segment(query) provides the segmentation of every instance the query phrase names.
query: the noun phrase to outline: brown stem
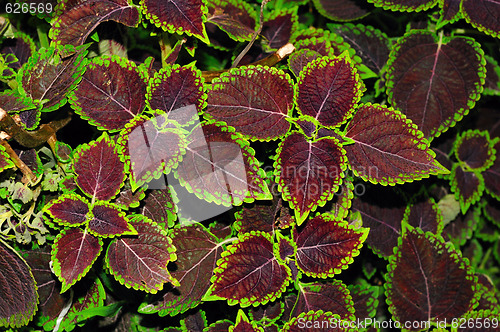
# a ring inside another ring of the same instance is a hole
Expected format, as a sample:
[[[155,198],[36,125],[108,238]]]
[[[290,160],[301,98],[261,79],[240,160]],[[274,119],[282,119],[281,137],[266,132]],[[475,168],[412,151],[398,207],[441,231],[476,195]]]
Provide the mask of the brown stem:
[[[36,181],[36,177],[29,167],[23,162],[12,148],[7,141],[4,140],[0,140],[0,145],[2,145],[5,149],[7,153],[10,157],[11,158],[15,165],[23,174],[22,182],[25,184],[31,182],[31,183],[35,183]]]
[[[269,56],[265,58],[250,64],[251,65],[273,66],[280,61],[293,52],[295,48],[291,43],[287,43],[287,44],[283,46],[274,53]],[[202,75],[205,80],[205,82],[210,83],[214,79],[218,77],[223,73],[228,71],[228,68],[223,70],[215,71],[202,71]]]
[[[29,132],[25,130],[4,110],[0,107],[0,130],[3,131],[23,146],[27,148],[34,148],[43,144],[54,134],[69,123],[71,119],[71,115],[66,118],[60,120],[56,120],[46,124],[41,125],[39,129],[35,131]]]
[[[259,22],[259,26],[257,30],[254,33],[251,40],[237,57],[234,61],[231,67],[232,68],[236,68],[243,57],[250,49],[254,43],[256,39],[261,32],[263,27],[263,12],[264,8],[266,5],[270,0],[263,0],[261,4]]]

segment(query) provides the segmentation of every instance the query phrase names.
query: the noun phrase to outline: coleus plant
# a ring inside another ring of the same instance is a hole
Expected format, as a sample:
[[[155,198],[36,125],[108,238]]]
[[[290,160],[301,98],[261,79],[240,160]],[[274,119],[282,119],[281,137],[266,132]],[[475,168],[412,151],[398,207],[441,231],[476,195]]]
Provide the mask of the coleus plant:
[[[494,2],[450,1],[313,1],[314,10],[303,1],[247,2],[241,0],[133,1],[120,0],[62,1],[41,1],[36,14],[36,41],[29,21],[14,13],[0,18],[1,146],[0,286],[6,295],[0,298],[0,326],[10,329],[74,330],[77,326],[112,328],[102,317],[115,318],[127,330],[201,331],[380,330],[390,317],[404,330],[451,330],[497,328],[500,311],[498,295],[499,229],[499,119],[500,70],[496,50],[500,5]],[[390,10],[429,13],[423,22],[411,13],[398,18],[370,5]],[[396,30],[387,29],[386,17],[395,22]],[[325,19],[338,22],[357,20],[361,23],[326,23]],[[469,34],[469,24],[480,30]],[[108,33],[118,27],[121,36]],[[491,103],[493,110],[480,110]]]

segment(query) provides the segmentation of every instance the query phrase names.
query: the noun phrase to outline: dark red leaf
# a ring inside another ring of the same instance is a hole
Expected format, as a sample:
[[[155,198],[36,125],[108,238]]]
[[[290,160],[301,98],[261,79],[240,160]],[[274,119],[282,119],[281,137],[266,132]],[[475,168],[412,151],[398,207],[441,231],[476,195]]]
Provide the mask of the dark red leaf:
[[[0,327],[20,327],[27,324],[33,317],[37,309],[38,299],[37,287],[30,268],[27,264],[25,260],[21,258],[15,250],[0,240],[0,288],[2,291],[0,298]]]
[[[440,15],[441,13],[440,21],[442,24],[445,23],[450,23],[454,22],[460,18],[461,17],[460,10],[461,0],[444,0],[441,6],[441,10]]]
[[[462,12],[466,20],[481,31],[496,37],[500,36],[500,2],[495,0],[491,1],[487,0],[463,0],[461,6]]]
[[[261,34],[267,39],[268,45],[270,48],[277,49],[283,46],[288,43],[290,39],[292,34],[296,28],[297,20],[298,20],[296,12],[290,11],[288,12],[279,10],[273,13],[270,17],[266,19],[263,25]]]
[[[36,47],[32,39],[27,35],[23,33],[19,32],[14,32],[13,38],[7,38],[3,39],[1,44],[0,53],[5,58],[7,54],[13,54],[17,58],[17,62],[9,63],[7,66],[15,70],[20,69],[22,65],[26,63],[30,57],[31,57],[32,53],[36,51]]]
[[[125,216],[126,214],[110,204],[104,202],[100,202],[93,205],[92,212],[93,217],[88,224],[88,230],[94,235],[102,237],[111,237],[129,234],[138,234],[129,223]]]
[[[155,74],[153,78],[149,81],[146,97],[146,102],[150,109],[155,110],[162,110],[165,114],[166,118],[176,120],[182,125],[194,120],[198,120],[198,110],[204,109],[206,96],[204,93],[203,82],[200,71],[186,66],[173,65],[163,68]],[[187,109],[180,110],[182,107],[193,105],[197,108],[195,110]]]
[[[204,2],[200,0],[196,0],[180,1],[176,0],[172,1],[150,0],[141,0],[140,2],[142,11],[149,20],[157,26],[170,33],[184,33],[197,37],[208,44],[208,38],[205,30],[204,21],[206,20],[205,13],[206,8]]]
[[[353,262],[353,258],[359,254],[359,251],[368,234],[368,228],[364,229],[356,229],[348,224],[344,221],[336,221],[327,215],[320,215],[308,221],[305,226],[297,236],[294,236],[297,247],[296,260],[297,265],[307,276],[324,277],[331,277],[345,269]]]
[[[100,23],[111,20],[118,22],[131,27],[136,26],[139,22],[139,12],[136,6],[132,5],[126,0],[69,0],[61,3],[58,8],[63,11],[55,20],[52,24],[52,28],[50,31],[51,38],[58,44],[65,45],[69,44],[74,46],[83,45],[87,38]]]
[[[0,92],[0,104],[3,109],[8,113],[15,112],[20,112],[34,108],[35,106],[30,99],[22,96],[16,91],[12,90],[5,90],[2,92]]]
[[[160,178],[164,174],[168,174],[172,169],[176,167],[185,152],[185,148],[187,143],[183,132],[178,129],[173,123],[166,123],[165,114],[152,114],[157,116],[150,119],[144,116],[137,118],[127,126],[125,130],[121,132],[119,144],[126,147],[121,151],[125,156],[125,161],[131,172],[131,186],[134,191],[141,186],[147,185],[151,180]]]
[[[367,104],[359,107],[347,128],[345,136],[351,139],[356,143],[344,146],[350,166],[354,173],[367,181],[384,184],[384,185],[408,182],[421,179],[434,174],[445,174],[449,171],[443,168],[434,158],[434,152],[428,148],[428,143],[422,133],[417,130],[415,125],[400,113],[384,106],[375,104]]]
[[[364,88],[355,69],[347,59],[343,58],[336,58],[325,57],[311,61],[301,72],[298,81],[297,105],[301,114],[311,116],[321,123],[322,125],[331,127],[338,126],[345,122],[352,114],[354,105],[360,100],[361,94]]]
[[[254,150],[248,146],[248,142],[228,128],[218,124],[213,123],[199,126],[192,130],[188,138],[189,143],[186,153],[175,174],[179,179],[181,184],[190,192],[196,194],[198,198],[225,206],[240,205],[244,202],[251,202],[256,199],[268,199],[272,197],[264,180],[265,175],[259,167],[254,156]]]
[[[109,244],[106,254],[106,264],[114,276],[119,282],[127,287],[137,290],[142,290],[153,293],[163,289],[163,285],[168,282],[178,285],[177,280],[171,276],[167,269],[167,265],[170,261],[174,261],[177,257],[175,253],[176,250],[163,228],[154,223],[142,215],[135,215],[129,219],[129,223],[137,232],[137,236],[116,238]]]
[[[302,49],[297,51],[296,51],[291,54],[288,59],[288,63],[290,71],[297,77],[299,77],[300,73],[305,67],[308,63],[313,61],[322,56],[317,52],[313,50],[309,49]]]
[[[279,257],[283,262],[287,262],[289,257],[291,257],[295,255],[295,243],[291,240],[288,238],[284,236],[278,236],[278,249]]]
[[[273,232],[275,225],[276,217],[278,210],[278,206],[279,198],[275,197],[272,202],[266,201],[257,201],[249,205],[244,205],[241,210],[235,213],[235,223],[233,227],[242,234],[247,233],[252,231]]]
[[[479,98],[483,88],[485,75],[485,65],[484,56],[479,44],[469,38],[463,37],[445,38],[441,37],[437,42],[432,33],[419,30],[414,30],[400,39],[391,53],[387,71],[387,91],[391,105],[400,110],[418,126],[426,138],[430,138],[438,136],[452,126],[468,112]]]
[[[495,157],[495,151],[487,131],[478,131],[470,130],[462,133],[455,141],[455,155],[458,160],[466,164],[470,169],[482,171],[488,168],[493,164]]]
[[[364,321],[367,319],[371,319],[375,317],[377,309],[379,302],[378,298],[379,294],[379,288],[376,286],[371,286],[366,281],[361,284],[351,285],[349,287],[349,292],[352,298],[353,303],[355,310],[355,315],[358,320]]]
[[[360,56],[364,64],[374,72],[379,74],[385,65],[389,57],[391,43],[387,35],[381,31],[370,26],[358,24],[358,25],[348,23],[329,26],[331,31],[340,36],[356,51],[356,55]]]
[[[460,214],[456,219],[452,221],[444,228],[443,233],[443,237],[447,240],[452,241],[455,245],[457,247],[463,246],[466,242],[468,240],[472,238],[472,235],[476,228],[480,218],[480,209],[476,208],[475,209],[471,209],[464,215]]]
[[[89,216],[88,214],[89,210],[88,202],[82,197],[78,195],[74,194],[68,195],[62,195],[57,199],[53,200],[45,206],[45,210],[53,219],[53,221],[58,223],[62,225],[71,226],[75,226],[80,225],[84,223],[88,220]]]
[[[281,300],[276,302],[272,303],[262,306],[255,307],[250,310],[249,313],[250,316],[253,321],[262,322],[266,324],[270,322],[276,321],[282,314],[284,309],[284,305]]]
[[[497,139],[496,144],[495,142],[494,148],[496,151],[496,158],[492,166],[485,171],[481,173],[484,178],[486,190],[487,192],[498,200],[500,200],[500,139]]]
[[[461,211],[464,214],[472,204],[476,203],[481,197],[484,191],[485,185],[483,177],[480,172],[474,172],[463,169],[460,164],[455,164],[452,170],[450,181],[451,189],[455,194],[456,199],[460,202]]]
[[[98,139],[87,144],[80,146],[75,151],[74,169],[76,176],[76,183],[85,194],[94,199],[104,200],[108,200],[116,196],[124,182],[125,177],[124,166],[120,159],[116,149],[114,141],[110,139],[107,133],[103,133]]]
[[[485,54],[486,62],[486,76],[484,90],[483,94],[494,95],[500,95],[500,67],[496,59]],[[476,129],[482,129],[481,127]],[[489,125],[488,128],[489,130]]]
[[[20,90],[34,101],[43,104],[42,111],[49,112],[57,109],[66,103],[68,94],[76,87],[85,71],[86,59],[85,61],[86,50],[82,49],[72,56],[62,59],[56,50],[52,48],[48,49],[42,48],[34,54],[20,71],[22,76]]]
[[[142,112],[145,106],[144,96],[146,92],[146,75],[133,63],[122,57],[96,57],[91,62],[78,87],[70,97],[70,103],[75,110],[79,114],[91,124],[95,125],[104,130],[115,131],[123,129],[126,124],[138,114]]]
[[[87,286],[84,294],[75,301],[73,303],[66,315],[64,320],[61,325],[65,327],[69,331],[74,329],[80,320],[79,319],[79,315],[82,311],[93,308],[100,307],[104,307],[104,301],[106,298],[106,293],[103,286],[101,281],[97,277],[94,282],[89,287]]]
[[[219,79],[214,80],[208,93],[206,113],[217,120],[223,121],[251,139],[268,140],[279,138],[286,134],[290,127],[290,123],[286,119],[290,117],[294,98],[294,89],[289,75],[280,70],[267,67],[245,67],[231,69],[228,73],[222,74]]]
[[[152,190],[144,201],[144,205],[141,213],[148,218],[160,225],[167,225],[167,227],[172,227],[174,223],[177,218],[177,209],[172,197],[170,190],[169,188],[161,190]]]
[[[317,10],[324,16],[331,20],[342,21],[350,21],[359,19],[369,14],[369,13],[366,9],[359,6],[356,1],[352,0],[312,0]]]
[[[273,245],[271,236],[266,233],[256,232],[243,234],[238,242],[231,244],[226,251],[222,254],[222,258],[217,262],[218,266],[214,272],[213,283],[213,288],[211,294],[220,297],[226,298],[230,304],[234,304],[238,303],[243,306],[255,304],[264,304],[279,297],[285,289],[291,278],[291,273],[289,268],[278,261],[274,255],[273,250]]]
[[[50,269],[49,265],[51,260],[50,250],[50,246],[46,246],[40,249],[25,252],[26,257],[26,261],[30,266],[36,281],[39,297],[39,309],[43,319],[50,321],[56,319],[66,304],[66,297],[60,294],[60,283]],[[47,323],[43,323],[44,327],[51,324]]]
[[[348,289],[341,281],[333,280],[333,283],[319,283],[299,284],[299,293],[297,301],[291,314],[291,317],[297,317],[302,313],[306,313],[310,311],[316,311],[320,310],[329,311],[339,315],[343,320],[354,320],[354,309],[353,302]]]
[[[53,269],[56,275],[62,283],[61,293],[66,291],[75,283],[85,276],[102,250],[102,240],[79,228],[63,229],[56,239],[53,245],[52,252]]]
[[[172,271],[172,276],[179,281],[181,285],[163,295],[163,299],[155,303],[140,307],[139,312],[147,313],[158,312],[160,316],[168,315],[173,316],[195,307],[200,303],[202,298],[210,287],[210,279],[223,248],[218,245],[217,239],[202,226],[197,224],[191,226],[175,228],[171,235],[172,241],[177,250],[178,259],[174,263],[176,267],[175,271]]]
[[[233,39],[237,41],[247,41],[251,39],[255,29],[255,19],[256,15],[255,11],[248,3],[241,1],[211,1],[208,3],[209,11],[209,16],[207,20],[209,30],[210,32],[210,24],[214,24],[224,31]]]
[[[377,6],[381,7],[395,11],[406,11],[410,12],[415,11],[420,11],[428,9],[436,5],[439,2],[436,0],[368,0],[373,3]]]
[[[401,222],[403,219],[405,209],[400,207],[381,207],[376,204],[371,204],[363,201],[358,198],[352,201],[352,207],[353,211],[359,211],[362,217],[363,225],[371,229],[366,242],[375,253],[382,256],[387,257],[391,256],[393,253],[393,249],[397,244],[397,240],[400,234],[401,228]]]
[[[473,274],[467,260],[462,259],[459,253],[454,250],[452,246],[446,244],[442,237],[423,232],[417,228],[407,228],[400,240],[396,253],[391,259],[388,269],[386,288],[387,300],[389,304],[389,309],[395,319],[401,322],[436,321],[449,320],[461,316],[472,308],[474,297],[475,282]],[[416,331],[421,329],[414,327],[410,330]]]
[[[442,230],[442,216],[438,206],[432,198],[430,198],[424,201],[417,202],[408,206],[405,213],[405,219],[411,226],[419,228],[426,232],[430,232],[434,234],[440,234]]]
[[[122,190],[119,195],[116,199],[115,204],[119,207],[123,209],[127,209],[134,208],[138,207],[145,196],[145,191],[142,187],[134,192],[130,189]]]

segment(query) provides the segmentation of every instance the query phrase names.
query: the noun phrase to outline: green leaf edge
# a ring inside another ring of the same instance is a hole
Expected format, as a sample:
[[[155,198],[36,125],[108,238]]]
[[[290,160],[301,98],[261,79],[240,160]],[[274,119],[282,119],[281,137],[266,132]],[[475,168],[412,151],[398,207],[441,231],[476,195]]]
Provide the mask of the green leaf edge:
[[[329,278],[341,273],[343,269],[346,270],[349,266],[360,253],[360,249],[361,249],[368,236],[370,229],[365,227],[359,228],[349,224],[345,220],[337,221],[331,216],[327,214],[320,215],[325,222],[334,222],[338,226],[351,231],[356,234],[360,234],[359,240],[359,244],[350,251],[348,255],[341,260],[342,266],[334,268],[330,268],[327,272],[317,273],[313,273],[309,271],[303,270],[296,261],[296,267],[306,275],[310,277],[322,278],[323,279]],[[299,248],[297,248],[298,253]]]
[[[52,268],[54,273],[62,284],[60,293],[62,294],[66,291],[77,282],[79,281],[86,275],[97,259],[102,251],[103,246],[103,242],[101,238],[96,238],[100,246],[99,252],[97,254],[93,259],[89,265],[85,268],[83,272],[78,275],[76,279],[67,283],[65,279],[61,275],[61,265],[59,261],[56,257],[59,250],[58,246],[58,242],[67,232],[68,228],[63,228],[57,236],[52,246],[51,255],[51,260],[53,264]],[[85,236],[89,235],[94,236],[86,232],[86,230],[82,230]]]
[[[436,213],[436,222],[437,226],[435,235],[441,235],[444,228],[443,219],[443,217],[438,205],[435,201],[433,197],[428,197],[427,202],[432,206],[432,210]],[[401,223],[408,223],[408,220],[411,213],[411,208],[416,204],[417,196],[414,196],[406,207],[405,210]]]
[[[467,108],[456,110],[452,118],[441,123],[437,129],[432,130],[428,139],[430,141],[438,137],[449,129],[455,126],[457,122],[461,121],[463,117],[469,113],[469,110],[474,108],[475,104],[480,98],[484,87],[486,76],[486,60],[480,44],[470,37],[443,37],[442,44],[450,43],[452,39],[459,38],[466,40],[471,47],[478,53],[480,67],[477,72],[479,78],[479,82],[476,82],[476,90],[468,97]],[[426,34],[432,36],[436,43],[436,36],[434,33],[424,30],[412,30],[397,40],[390,53],[389,58],[386,64],[386,84],[385,86],[389,103],[393,104],[393,92],[391,89],[395,86],[391,76],[393,72],[392,64],[396,59],[396,55],[406,40],[413,35],[420,34]]]
[[[277,291],[272,294],[267,294],[265,298],[260,302],[254,299],[245,297],[239,300],[227,299],[227,303],[231,306],[238,304],[243,308],[251,306],[251,305],[255,307],[277,300],[283,294],[290,282],[292,274],[290,268],[279,261],[276,256],[274,256],[274,242],[271,234],[260,231],[253,231],[239,235],[237,240],[228,245],[226,250],[221,253],[221,257],[217,262],[217,266],[214,270],[211,279],[212,286],[210,288],[206,293],[211,295],[215,283],[218,279],[217,273],[222,274],[227,267],[227,261],[226,257],[234,253],[239,247],[242,244],[247,240],[254,237],[262,237],[269,241],[273,246],[273,255],[276,260],[280,266],[284,267],[288,275],[288,277]],[[222,297],[216,296],[221,299],[226,299]]]
[[[54,199],[49,202],[43,207],[43,211],[51,217],[53,221],[62,226],[75,227],[82,225],[88,222],[90,215],[91,209],[89,204],[85,198],[77,194],[73,193],[65,193],[60,196],[56,199]],[[83,222],[79,223],[70,223],[64,220],[55,217],[49,209],[54,205],[66,201],[67,200],[78,201],[82,202],[86,204],[88,208],[87,216],[87,220]]]
[[[83,190],[78,182],[77,174],[74,167],[79,161],[83,153],[97,146],[97,144],[104,140],[108,147],[112,147],[116,157],[119,157],[118,149],[115,143],[109,136],[106,132],[103,132],[99,138],[90,142],[79,145],[73,152],[74,159],[73,162],[73,171],[75,175],[74,180],[80,190],[87,196],[94,199],[91,193],[87,193],[87,192]],[[125,182],[126,174],[128,171],[128,167],[125,162],[124,166],[121,183],[114,194],[109,199],[115,198],[118,194],[123,186]]]
[[[163,289],[163,285],[167,282],[160,284],[154,286],[158,289],[148,289],[140,284],[133,284],[124,280],[117,272],[113,270],[109,264],[109,256],[108,254],[112,243],[122,239],[118,238],[114,238],[106,250],[105,259],[105,265],[108,270],[114,277],[118,282],[124,286],[129,289],[139,290],[154,294]],[[129,221],[134,222],[143,222],[150,225],[154,228],[162,235],[166,238],[166,242],[168,242],[168,247],[167,251],[170,253],[172,258],[169,262],[177,260],[176,249],[166,231],[159,225],[145,216],[136,214],[129,216]],[[170,283],[174,285],[179,282],[174,278],[173,278],[169,272],[171,279]],[[164,269],[168,271],[166,265]]]
[[[377,7],[381,7],[386,10],[405,12],[418,12],[427,10],[435,6],[440,0],[428,0],[427,3],[422,4],[414,8],[409,6],[404,5],[395,3],[395,1],[387,0],[366,0],[373,4]]]
[[[473,27],[482,32],[493,37],[498,38],[500,37],[500,31],[497,31],[487,28],[481,24],[476,22],[471,19],[468,13],[464,10],[463,6],[463,2],[461,0],[460,5],[460,11],[465,21],[472,25]]]
[[[104,206],[114,210],[118,211],[118,216],[122,218],[127,222],[127,226],[129,230],[122,233],[110,234],[101,234],[96,232],[89,227],[89,223],[91,219],[89,218],[86,224],[86,229],[88,232],[96,237],[103,238],[113,238],[118,236],[129,235],[138,235],[137,231],[129,224],[128,219],[125,212],[123,211],[115,204],[110,203],[106,201],[96,201],[92,206],[92,211],[95,206]],[[93,210],[92,215],[94,218]]]
[[[473,269],[470,264],[468,259],[462,256],[459,250],[457,250],[451,242],[446,242],[441,235],[436,235],[429,232],[425,232],[419,228],[403,223],[401,235],[398,238],[398,245],[393,249],[394,254],[389,257],[389,262],[387,266],[387,271],[384,276],[385,280],[384,286],[385,290],[384,294],[386,298],[385,302],[388,306],[388,309],[394,320],[400,321],[399,317],[395,316],[394,307],[388,292],[392,290],[392,281],[394,277],[393,273],[396,266],[396,260],[401,256],[400,247],[402,246],[403,238],[409,230],[422,235],[433,244],[437,242],[442,245],[442,248],[448,253],[455,263],[459,263],[459,268],[466,270],[467,275],[466,280],[472,280],[474,296],[471,300],[471,308],[476,307],[479,300],[476,290],[477,286],[477,277],[474,273]]]
[[[427,154],[434,159],[433,165],[439,168],[438,170],[432,170],[427,173],[423,173],[410,174],[406,179],[403,173],[403,177],[391,178],[383,178],[379,180],[362,175],[349,164],[349,168],[355,176],[362,178],[364,181],[387,186],[387,185],[394,186],[397,184],[403,184],[409,182],[417,181],[426,178],[428,178],[432,175],[448,174],[451,172],[445,168],[435,159],[436,155],[434,151],[429,148],[429,143],[422,132],[417,128],[419,127],[409,119],[399,110],[379,104],[366,103],[358,105],[358,108],[362,106],[373,107],[386,110],[386,114],[390,114],[391,118],[403,121],[408,132],[414,134],[414,142],[418,142],[418,145],[421,149],[421,151],[427,150]],[[346,130],[347,132],[350,124],[348,124]],[[421,148],[425,147],[425,149]]]
[[[463,132],[459,134],[454,142],[453,149],[456,158],[465,169],[465,170],[470,171],[483,172],[494,164],[496,157],[496,151],[494,147],[494,142],[490,138],[489,132],[485,130],[481,131],[477,129],[473,130],[468,130]],[[482,166],[474,168],[470,167],[466,162],[461,160],[458,153],[459,147],[463,144],[465,140],[476,136],[483,136],[486,140],[488,144],[488,159],[485,160]]]
[[[110,56],[106,55],[102,55],[92,59],[88,65],[88,70],[92,70],[100,67],[104,70],[109,67],[110,63],[113,62],[121,67],[130,71],[135,71],[144,82],[146,86],[148,82],[148,75],[146,71],[142,66],[138,66],[133,62],[125,58],[115,55]],[[68,100],[71,107],[81,118],[85,120],[91,125],[102,131],[107,131],[110,133],[121,131],[123,129],[110,129],[106,128],[106,126],[99,123],[91,117],[86,115],[82,108],[79,104],[78,99],[74,92],[80,88],[77,88],[68,95]],[[136,115],[137,117],[143,110]]]
[[[476,171],[469,171],[462,169],[463,173],[474,173],[478,179],[479,183],[477,189],[475,189],[472,195],[467,199],[462,196],[461,191],[458,185],[457,179],[455,175],[455,172],[458,167],[462,167],[460,163],[456,163],[452,166],[452,170],[450,176],[450,182],[451,190],[454,194],[457,201],[459,201],[462,214],[464,214],[468,211],[469,207],[479,201],[483,194],[485,187],[484,179],[481,173]]]
[[[258,21],[258,15],[254,8],[248,3],[244,1],[232,0],[207,0],[207,8],[219,6],[233,5],[235,7],[243,11],[246,11],[247,14],[254,19],[256,25]],[[206,23],[210,23],[216,25],[219,29],[223,31],[233,40],[240,42],[247,42],[251,40],[253,34],[249,34],[248,37],[243,38],[235,36],[230,32],[216,24],[209,21]]]
[[[189,36],[193,36],[201,40],[206,44],[210,44],[209,38],[208,38],[205,26],[206,25],[202,24],[202,33],[201,35],[185,29],[183,26],[176,27],[172,24],[165,21],[160,21],[160,18],[156,15],[148,12],[148,8],[145,4],[145,0],[140,0],[140,10],[147,19],[157,27],[169,33],[176,34],[182,34],[184,33]],[[201,3],[200,10],[202,17],[202,21],[205,22],[207,21],[208,8],[206,4],[206,0],[202,0]]]
[[[287,82],[293,90],[293,96],[291,96],[290,104],[286,114],[275,112],[281,114],[286,118],[292,117],[292,113],[295,105],[295,85],[289,74],[284,72],[283,70],[275,67],[259,66],[249,65],[251,66],[244,66],[232,68],[226,72],[222,73],[219,77],[214,79],[209,87],[207,87],[207,95],[211,92],[220,90],[218,83],[226,84],[230,84],[232,80],[236,79],[237,77],[248,78],[247,73],[268,74],[272,76],[278,76],[273,79],[281,79]],[[217,122],[222,123],[227,127],[233,128],[237,132],[243,137],[251,141],[269,142],[284,137],[291,127],[291,123],[289,126],[287,132],[280,135],[272,136],[263,139],[241,133],[226,122],[215,118],[208,112],[204,109],[203,116],[210,122]]]

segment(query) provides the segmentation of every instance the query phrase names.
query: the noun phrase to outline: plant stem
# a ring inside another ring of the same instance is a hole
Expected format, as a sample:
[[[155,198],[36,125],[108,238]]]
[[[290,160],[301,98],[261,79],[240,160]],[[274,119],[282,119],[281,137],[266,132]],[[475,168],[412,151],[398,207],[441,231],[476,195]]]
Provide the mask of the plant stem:
[[[273,66],[279,62],[294,51],[295,47],[291,43],[287,43],[287,44],[283,46],[271,55],[265,58],[255,62],[250,65]],[[213,71],[202,71],[202,75],[206,82],[210,83],[214,79],[218,77],[223,73],[228,71],[228,68],[223,70]]]
[[[233,68],[237,67],[239,63],[244,56],[250,49],[254,43],[256,39],[261,32],[263,27],[263,12],[264,8],[266,5],[270,0],[263,0],[261,6],[260,11],[259,22],[259,26],[257,30],[254,33],[251,40],[243,50],[237,57],[231,67],[232,68]]]
[[[54,134],[69,123],[71,119],[71,115],[66,118],[60,120],[56,120],[46,124],[41,125],[38,130],[31,132],[26,131],[17,123],[14,120],[7,112],[0,107],[0,130],[4,131],[9,136],[26,148],[34,148],[43,144]]]
[[[15,165],[23,174],[22,182],[25,184],[30,183],[35,183],[36,181],[36,177],[29,167],[23,162],[12,148],[8,142],[2,139],[0,141],[0,145],[2,145],[5,149],[7,153],[10,157],[14,163]]]

